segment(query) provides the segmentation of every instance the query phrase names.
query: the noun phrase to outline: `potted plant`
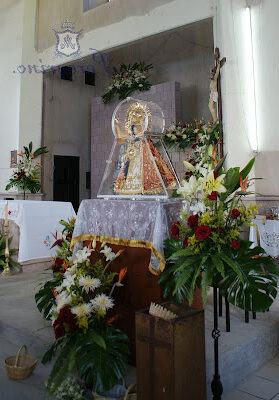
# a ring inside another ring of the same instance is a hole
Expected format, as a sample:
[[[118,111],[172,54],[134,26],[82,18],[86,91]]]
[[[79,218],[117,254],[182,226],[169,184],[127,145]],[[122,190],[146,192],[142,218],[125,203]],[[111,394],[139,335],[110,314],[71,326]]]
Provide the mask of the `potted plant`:
[[[171,230],[172,238],[166,241],[165,250],[167,261],[167,266],[160,279],[164,296],[182,304],[186,299],[191,305],[196,286],[201,287],[204,305],[206,302],[209,288],[214,286],[214,308],[217,316],[217,286],[222,295],[226,297],[230,303],[246,311],[263,312],[269,309],[277,294],[277,278],[279,274],[278,268],[261,247],[251,248],[251,242],[240,237],[244,226],[249,226],[258,207],[253,203],[246,208],[241,201],[242,197],[248,194],[248,188],[251,181],[248,177],[254,163],[254,158],[241,170],[237,167],[224,170],[222,158],[216,165],[212,162],[201,162],[195,165],[184,161],[185,167],[192,173],[187,176],[178,192],[184,196],[188,203],[188,208],[181,213],[181,220],[174,223]],[[222,388],[217,365],[212,386],[213,393],[221,398]],[[220,334],[216,319],[212,335],[217,343]]]
[[[112,388],[123,376],[127,361],[128,353],[128,337],[112,326],[113,319],[107,314],[114,306],[113,294],[116,287],[121,287],[126,273],[126,268],[122,269],[119,274],[108,271],[111,262],[121,255],[122,251],[114,254],[111,248],[103,241],[100,246],[93,243],[72,255],[70,249],[70,245],[74,222],[69,223],[61,221],[64,226],[62,237],[57,239],[54,244],[57,248],[57,256],[52,267],[53,274],[50,280],[43,284],[35,297],[38,308],[44,314],[45,318],[52,321],[56,340],[50,347],[41,360],[44,364],[56,358],[47,386],[50,393],[54,394],[69,374],[74,371],[90,390],[95,393],[101,393]]]

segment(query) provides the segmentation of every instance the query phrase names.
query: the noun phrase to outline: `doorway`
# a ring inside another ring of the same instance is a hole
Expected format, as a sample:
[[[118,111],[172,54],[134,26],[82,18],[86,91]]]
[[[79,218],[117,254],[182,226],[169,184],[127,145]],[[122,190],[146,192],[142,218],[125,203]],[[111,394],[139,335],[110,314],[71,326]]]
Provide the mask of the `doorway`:
[[[79,205],[79,176],[80,162],[79,157],[73,156],[62,156],[54,155],[54,166],[53,189],[53,201],[60,201],[71,202],[76,212],[77,212]]]

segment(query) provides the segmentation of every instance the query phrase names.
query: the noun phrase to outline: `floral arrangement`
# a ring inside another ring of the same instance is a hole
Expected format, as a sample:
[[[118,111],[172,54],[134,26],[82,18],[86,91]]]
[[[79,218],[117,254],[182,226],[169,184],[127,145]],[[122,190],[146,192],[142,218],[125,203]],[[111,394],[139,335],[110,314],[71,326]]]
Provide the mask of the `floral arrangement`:
[[[103,94],[103,99],[104,103],[108,103],[115,95],[118,95],[119,100],[123,100],[134,92],[137,91],[146,91],[150,89],[152,85],[148,80],[150,75],[149,71],[153,68],[152,64],[146,65],[143,61],[138,63],[130,64],[129,65],[121,64],[119,70],[114,67],[114,72],[112,76],[112,80],[109,87],[107,93]]]
[[[168,266],[161,276],[160,283],[164,289],[164,297],[170,297],[178,302],[182,302],[186,299],[192,303],[196,285],[201,286],[204,304],[210,286],[218,286],[223,296],[227,297],[229,302],[248,311],[266,311],[275,299],[277,292],[277,278],[279,271],[270,257],[264,255],[265,251],[261,247],[250,248],[252,243],[240,237],[244,225],[250,225],[253,218],[253,213],[257,213],[257,205],[251,205],[247,208],[241,203],[241,198],[248,193],[250,182],[248,175],[254,164],[254,158],[241,171],[238,167],[227,170],[223,168],[223,159],[215,166],[211,163],[193,165],[185,161],[185,165],[192,173],[189,179],[185,179],[179,191],[189,203],[187,210],[182,211],[181,220],[174,223],[171,229],[172,239],[167,240],[165,250]]]
[[[16,187],[22,189],[24,193],[24,197],[26,191],[30,191],[31,193],[35,193],[39,192],[41,188],[40,179],[41,163],[36,159],[41,155],[47,153],[48,151],[46,147],[41,147],[33,152],[33,145],[31,141],[28,146],[24,146],[24,150],[19,155],[21,158],[17,166],[17,170],[13,172],[12,176],[9,180],[9,182],[6,186],[6,190]]]
[[[203,120],[197,120],[196,117],[192,123],[186,123],[180,122],[177,124],[171,124],[169,128],[164,132],[164,142],[169,148],[176,147],[180,149],[184,150],[190,147],[195,150],[196,154],[206,153],[209,146],[215,146],[222,142],[222,125],[218,122],[214,124],[210,122],[206,124]]]
[[[67,377],[63,382],[60,387],[56,390],[54,394],[57,399],[60,400],[85,400],[86,398],[83,394],[83,387],[72,377]]]
[[[55,356],[57,357],[48,381],[48,389],[53,394],[75,367],[79,377],[90,390],[100,393],[111,388],[121,379],[126,365],[128,353],[127,337],[118,330],[113,327],[110,311],[114,305],[113,295],[116,288],[121,287],[127,269],[123,268],[119,274],[109,272],[109,266],[122,252],[114,253],[104,240],[98,247],[95,241],[72,255],[70,248],[71,237],[74,227],[74,220],[69,223],[61,221],[64,227],[61,238],[57,239],[54,244],[57,248],[57,256],[52,267],[52,278],[43,285],[35,296],[38,309],[44,314],[45,318],[52,321],[56,340],[50,347],[43,357],[42,362],[47,364]]]

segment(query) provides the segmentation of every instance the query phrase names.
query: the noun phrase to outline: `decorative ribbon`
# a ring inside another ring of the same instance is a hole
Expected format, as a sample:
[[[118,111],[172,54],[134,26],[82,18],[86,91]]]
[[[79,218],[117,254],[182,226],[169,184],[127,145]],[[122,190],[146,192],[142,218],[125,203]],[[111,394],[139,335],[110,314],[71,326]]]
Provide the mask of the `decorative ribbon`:
[[[83,234],[72,238],[70,249],[73,251],[75,244],[80,242],[94,240],[102,242],[104,238],[106,242],[111,244],[132,247],[150,249],[151,251],[160,262],[159,269],[154,269],[150,263],[149,270],[152,274],[157,276],[161,274],[165,268],[165,259],[162,253],[155,248],[154,247],[152,242],[148,241],[142,241],[130,239],[118,238],[114,237],[104,236],[93,234]]]

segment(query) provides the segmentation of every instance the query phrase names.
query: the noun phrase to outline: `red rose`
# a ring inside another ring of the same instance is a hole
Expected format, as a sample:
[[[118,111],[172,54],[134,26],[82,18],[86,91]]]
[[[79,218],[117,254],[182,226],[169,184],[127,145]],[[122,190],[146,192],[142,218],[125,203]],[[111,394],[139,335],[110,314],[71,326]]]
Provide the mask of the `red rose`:
[[[57,266],[62,267],[63,263],[64,263],[64,259],[57,257],[58,258],[54,258],[56,259],[54,260],[56,265],[59,265]]]
[[[216,191],[212,191],[210,195],[208,195],[208,199],[213,201],[217,200],[218,196],[217,192]]]
[[[62,329],[66,332],[66,327],[68,331],[73,331],[77,329],[76,318],[76,317],[71,311],[71,310],[70,306],[64,306],[60,311],[58,317],[56,321],[55,320],[56,324],[54,327],[55,333],[56,331],[56,326],[59,330],[58,331],[58,335],[63,332]],[[59,324],[59,329],[58,327]]]
[[[211,232],[211,228],[209,226],[201,225],[196,229],[195,234],[196,238],[200,240],[204,240],[208,238],[210,236]]]
[[[213,171],[214,179],[217,179],[218,175],[218,171],[213,170],[215,171]]]
[[[235,249],[239,249],[240,245],[240,242],[238,240],[234,240],[231,242],[231,246]]]
[[[197,144],[193,144],[192,147],[192,149],[195,149],[197,146]]]
[[[199,220],[198,214],[194,214],[196,215],[193,215],[189,217],[187,222],[189,226],[193,229],[196,227],[197,227],[198,223],[198,218]]]
[[[184,242],[183,240],[183,245],[186,247],[188,247],[189,243],[188,237],[185,237]]]
[[[172,225],[171,230],[171,235],[176,238],[179,239],[180,239],[179,233],[179,229],[180,223],[178,220],[176,223],[175,221]]]
[[[235,219],[239,217],[241,214],[239,210],[237,209],[233,209],[231,215],[231,217]]]
[[[54,322],[53,326],[55,334],[55,336],[56,340],[65,335],[66,332],[65,329],[59,320],[58,319]]]
[[[72,233],[68,233],[66,236],[66,240],[71,241],[72,237]]]

